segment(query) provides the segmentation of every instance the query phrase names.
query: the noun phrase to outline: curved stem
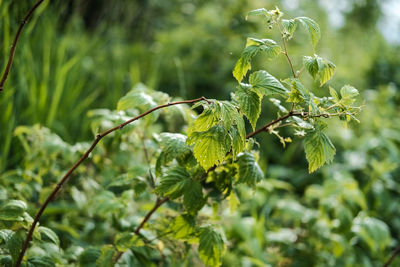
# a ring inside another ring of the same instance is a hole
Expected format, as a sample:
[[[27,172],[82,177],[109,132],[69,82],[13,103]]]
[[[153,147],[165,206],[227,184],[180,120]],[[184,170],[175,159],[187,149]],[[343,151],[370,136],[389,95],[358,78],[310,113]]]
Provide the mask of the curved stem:
[[[44,0],[39,0],[27,13],[21,22],[18,29],[12,44],[11,47],[10,55],[2,78],[0,82],[0,93],[3,89],[6,81],[11,68],[14,57],[17,44],[23,28],[26,23],[33,13]]]
[[[386,261],[383,267],[389,267],[389,266],[398,254],[400,254],[400,247],[398,247],[392,254],[390,258]]]
[[[35,228],[48,204],[51,202],[58,192],[67,181],[73,172],[90,154],[102,138],[111,133],[117,130],[121,129],[125,126],[155,111],[163,108],[175,105],[182,104],[190,104],[204,100],[205,101],[209,101],[204,97],[197,98],[197,99],[181,101],[169,103],[155,107],[125,122],[102,133],[97,135],[95,139],[90,147],[73,166],[72,166],[58,183],[49,196],[43,204],[37,213],[27,235],[16,263],[15,267],[19,267],[20,266],[26,250],[28,247],[33,234]],[[165,202],[164,200],[160,205]],[[148,220],[147,219],[143,224]]]
[[[137,235],[138,235],[140,231],[148,220],[149,220],[153,213],[162,205],[170,199],[167,197],[162,198],[164,199],[157,198],[156,202],[154,206],[146,215],[142,221],[136,229],[135,228],[134,234]],[[117,263],[120,258],[123,254],[125,252],[119,251],[117,255],[115,257],[114,262]]]

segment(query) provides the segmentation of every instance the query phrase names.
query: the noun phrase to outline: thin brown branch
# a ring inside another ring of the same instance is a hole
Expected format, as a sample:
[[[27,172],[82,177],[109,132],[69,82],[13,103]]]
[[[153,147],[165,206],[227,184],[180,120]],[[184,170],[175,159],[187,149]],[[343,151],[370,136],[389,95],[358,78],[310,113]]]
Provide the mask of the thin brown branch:
[[[144,226],[148,220],[149,220],[153,213],[162,205],[170,199],[167,197],[165,197],[161,199],[159,198],[157,198],[156,202],[152,209],[148,212],[142,221],[136,229],[135,228],[134,234],[137,235],[138,235],[140,231]],[[118,262],[118,261],[123,254],[125,252],[119,251],[115,257],[114,261],[115,263]]]
[[[400,255],[400,247],[399,247],[395,249],[391,256],[385,263],[383,267],[389,267],[392,262],[399,253]]]
[[[10,53],[8,61],[2,78],[0,82],[0,93],[3,89],[5,83],[10,72],[14,57],[17,44],[23,28],[25,24],[26,24],[28,20],[34,12],[40,5],[44,0],[39,0],[27,13],[21,22],[18,29],[12,44]]]
[[[97,135],[95,139],[90,147],[73,166],[72,166],[58,183],[44,203],[41,207],[36,215],[27,235],[18,258],[15,266],[18,267],[20,266],[25,253],[33,234],[35,228],[48,204],[51,202],[58,192],[67,181],[73,172],[90,154],[102,138],[115,131],[121,129],[125,126],[155,111],[163,108],[175,105],[182,104],[190,104],[204,100],[205,101],[209,101],[204,97],[197,98],[197,99],[181,101],[169,103],[155,107],[125,122],[102,133]],[[138,229],[140,230],[142,226]],[[147,219],[144,223],[148,220]]]

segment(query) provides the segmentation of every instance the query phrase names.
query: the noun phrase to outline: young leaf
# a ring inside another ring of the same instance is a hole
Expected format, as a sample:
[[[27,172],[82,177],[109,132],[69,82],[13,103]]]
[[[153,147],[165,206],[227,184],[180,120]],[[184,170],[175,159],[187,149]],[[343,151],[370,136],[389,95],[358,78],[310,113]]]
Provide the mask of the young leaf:
[[[175,238],[180,239],[184,239],[189,237],[194,233],[196,222],[195,224],[195,219],[192,215],[183,214],[175,218],[175,219],[171,226],[171,229],[174,233]]]
[[[204,264],[208,266],[216,267],[221,265],[221,258],[225,249],[224,243],[221,236],[216,232],[209,227],[205,227],[207,228],[202,228],[200,234],[200,238],[198,250],[199,250],[199,255]]]
[[[212,127],[212,128],[205,132],[196,132],[189,136],[187,141],[189,145],[194,145],[193,149],[194,155],[197,160],[204,169],[207,170],[216,164],[221,163],[224,159],[227,152],[229,151],[231,143],[231,139],[222,125],[217,125]]]
[[[313,47],[315,47],[319,40],[321,36],[320,28],[318,24],[313,20],[311,18],[305,17],[298,17],[294,19],[299,22],[309,33],[312,41]]]
[[[253,128],[253,130],[255,129],[257,120],[261,112],[261,97],[256,93],[250,90],[249,90],[248,86],[241,84],[238,88],[238,89],[235,93],[236,99],[238,102],[241,110],[246,117],[247,117],[251,124]]]
[[[230,131],[229,133],[232,139],[232,153],[234,160],[236,157],[236,155],[242,151],[243,151],[245,144],[245,137],[242,137],[240,134],[238,129],[236,125],[234,126],[232,126]]]
[[[330,80],[334,73],[336,66],[331,62],[330,61],[317,56],[316,58],[317,58],[318,67],[319,71],[320,85],[321,86],[327,82],[329,80]]]
[[[353,104],[355,100],[354,97],[356,97],[359,93],[357,89],[349,85],[346,85],[341,88],[340,93],[342,98],[340,102],[344,105],[347,106],[351,105]]]
[[[324,84],[329,80],[330,80],[334,73],[336,67],[333,63],[328,60],[322,58],[317,55],[314,55],[314,57],[306,56],[304,58],[304,65],[310,74],[314,79],[314,80],[318,77],[320,81],[320,87]]]
[[[251,69],[251,60],[257,53],[261,51],[265,51],[268,57],[269,58],[273,58],[280,54],[281,49],[279,45],[277,45],[275,41],[268,39],[262,39],[248,38],[247,40],[246,47],[243,51],[239,59],[235,65],[233,71],[233,75],[239,83],[240,83],[244,76],[246,75],[247,71]]]
[[[282,19],[281,22],[283,29],[284,34],[289,40],[293,35],[293,34],[297,27],[297,21],[295,19],[285,20],[287,19]]]
[[[322,130],[323,127],[320,125],[315,126],[315,130],[308,133],[305,138],[305,148],[306,158],[309,164],[309,172],[311,173],[318,169],[326,163],[330,163],[333,159],[336,152],[335,148],[330,140],[326,134]]]
[[[246,152],[241,154],[240,154],[237,161],[238,165],[238,178],[237,183],[246,183],[251,186],[255,186],[255,184],[261,180],[264,176],[264,175],[261,169],[256,161],[254,156],[252,153]]]
[[[183,167],[177,166],[176,167],[170,168],[165,175],[161,177],[160,184],[156,189],[156,192],[163,194],[170,197],[171,199],[175,199],[183,195],[186,186],[190,181],[190,175]]]
[[[267,72],[263,70],[258,71],[254,72],[250,75],[249,81],[251,85],[253,90],[261,95],[266,95],[275,94],[286,95],[288,90],[273,76]]]

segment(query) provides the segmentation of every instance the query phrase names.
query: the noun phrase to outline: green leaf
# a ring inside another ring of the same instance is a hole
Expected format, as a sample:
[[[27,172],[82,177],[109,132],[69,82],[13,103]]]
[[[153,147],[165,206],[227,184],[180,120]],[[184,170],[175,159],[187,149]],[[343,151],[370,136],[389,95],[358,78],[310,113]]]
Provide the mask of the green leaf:
[[[305,17],[298,17],[294,19],[299,22],[309,33],[312,41],[313,47],[315,47],[319,40],[321,36],[320,28],[318,24],[313,20],[311,18]]]
[[[319,72],[318,65],[317,61],[315,57],[308,56],[304,56],[303,61],[304,61],[304,65],[308,71],[311,76],[312,76],[314,80],[317,78],[318,70]]]
[[[156,189],[156,193],[157,192],[170,197],[171,199],[175,199],[183,195],[186,185],[191,181],[189,173],[182,167],[178,166],[169,169],[164,176],[161,177],[160,184]]]
[[[38,267],[52,267],[56,266],[56,265],[52,258],[48,256],[35,256],[33,257],[28,259],[27,262],[27,266]]]
[[[255,15],[261,15],[270,16],[270,12],[264,8],[259,8],[261,9],[256,9],[249,12],[248,11],[248,15],[246,16]]]
[[[229,132],[232,139],[232,154],[234,159],[235,159],[237,154],[243,151],[243,150],[245,146],[245,137],[241,136],[238,129],[236,125],[234,126],[232,126],[230,132]]]
[[[335,103],[339,102],[339,97],[335,89],[331,87],[329,87],[330,94],[333,99]]]
[[[157,106],[157,104],[150,95],[149,95],[142,91],[134,89],[127,94],[118,101],[117,108],[120,112],[120,110],[125,110],[129,109],[138,108],[142,110],[147,110],[156,106]]]
[[[86,248],[84,252],[79,255],[79,266],[84,267],[96,267],[96,263],[97,259],[101,256],[101,251],[99,248],[89,247],[87,248]]]
[[[284,34],[289,40],[293,35],[297,27],[297,21],[295,19],[285,20],[287,19],[282,19],[281,22],[283,29]]]
[[[39,225],[38,229],[40,233],[42,241],[43,240],[47,238],[52,242],[58,246],[60,245],[60,242],[58,237],[54,231],[49,228],[40,226]]]
[[[355,100],[354,97],[356,97],[359,93],[357,89],[349,85],[346,85],[341,88],[340,93],[342,98],[340,101],[341,104],[347,106],[351,105],[353,104]]]
[[[227,152],[229,151],[231,143],[231,139],[225,130],[223,126],[217,124],[207,131],[203,132],[199,132],[194,133],[189,137],[187,141],[189,145],[194,145],[193,149],[194,155],[196,159],[205,170],[207,170],[213,166],[217,165],[223,161]]]
[[[274,41],[269,39],[262,39],[248,38],[247,40],[246,47],[243,51],[239,59],[235,65],[233,71],[233,75],[239,83],[243,78],[246,74],[251,68],[251,60],[257,53],[261,51],[266,52],[268,58],[273,58],[280,54],[281,50],[280,46]]]
[[[254,72],[250,75],[249,81],[251,85],[253,90],[261,95],[279,94],[285,96],[287,95],[287,89],[273,76],[267,72],[263,70],[258,71]]]
[[[335,148],[330,140],[326,134],[322,130],[323,127],[320,125],[315,126],[315,130],[308,133],[305,138],[305,148],[306,158],[309,164],[309,172],[311,173],[318,169],[326,163],[330,163],[333,159],[336,152]]]
[[[370,217],[365,216],[361,215],[357,216],[353,221],[352,231],[365,243],[373,254],[377,255],[381,255],[390,244],[391,240],[390,232],[388,226],[382,221],[378,219]]]
[[[320,85],[321,86],[331,79],[332,75],[333,76],[336,66],[331,62],[327,60],[320,57],[316,57],[317,59],[319,73]]]
[[[306,56],[304,58],[304,65],[310,74],[314,79],[314,80],[318,77],[320,81],[320,86],[321,86],[331,79],[334,73],[336,67],[333,63],[328,60],[322,58],[317,55],[314,55],[314,57]]]
[[[254,130],[256,126],[256,124],[261,112],[261,97],[256,93],[248,89],[245,85],[241,84],[238,88],[238,89],[235,93],[236,99],[238,102],[241,110],[246,117],[247,117],[251,124]]]
[[[127,233],[126,232],[124,233],[119,233],[116,235],[114,243],[117,249],[124,252],[133,247],[140,247],[145,245],[145,244],[141,238],[136,234],[131,232]]]
[[[221,235],[216,232],[209,227],[205,227],[207,228],[202,228],[200,234],[200,238],[198,250],[199,250],[199,255],[204,264],[208,266],[216,267],[221,265],[221,258],[224,252],[225,248]]]
[[[193,216],[185,214],[179,215],[181,216],[176,217],[174,221],[171,226],[171,229],[174,233],[175,238],[180,239],[185,239],[190,237],[194,232],[196,228],[195,229],[196,222],[195,224],[195,219]]]
[[[190,182],[186,185],[184,193],[183,202],[183,204],[186,210],[190,213],[194,213],[201,209],[204,206],[205,202],[203,196],[202,187],[200,183],[191,179],[190,178]]]
[[[189,136],[194,132],[201,132],[209,130],[212,127],[218,124],[219,122],[219,115],[221,114],[218,114],[215,102],[211,103],[213,104],[204,104],[203,106],[204,110],[188,128],[187,131],[187,135]]]
[[[99,267],[105,267],[114,266],[114,255],[116,251],[114,247],[111,245],[104,245],[101,250],[101,253],[100,257],[96,260],[96,266]]]
[[[246,183],[249,185],[254,187],[256,183],[260,181],[264,176],[264,175],[261,169],[256,161],[254,156],[252,153],[246,152],[239,155],[237,160],[238,168],[237,179],[237,183]]]
[[[27,208],[26,203],[22,201],[18,200],[10,200],[6,202],[0,207],[0,220],[9,221],[22,221],[23,219],[22,214],[23,216],[23,214]]]
[[[6,242],[6,246],[10,253],[14,262],[16,261],[18,257],[22,247],[26,235],[24,231],[22,230],[18,230],[17,232],[13,232],[12,234],[7,236]]]

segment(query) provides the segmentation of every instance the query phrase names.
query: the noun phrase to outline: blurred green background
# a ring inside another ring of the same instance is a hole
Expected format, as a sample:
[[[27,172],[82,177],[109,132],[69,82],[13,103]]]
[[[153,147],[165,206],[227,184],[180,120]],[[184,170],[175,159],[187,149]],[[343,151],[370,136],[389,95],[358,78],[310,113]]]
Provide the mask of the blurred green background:
[[[219,99],[228,99],[236,84],[231,72],[248,36],[278,39],[277,34],[269,30],[257,19],[244,20],[248,11],[263,7],[273,10],[277,5],[287,17],[308,16],[319,23],[323,35],[316,52],[333,61],[338,68],[330,85],[339,89],[343,84],[351,84],[361,92],[365,107],[360,116],[361,124],[352,124],[344,131],[339,123],[331,125],[329,132],[337,149],[334,163],[311,175],[308,174],[301,140],[295,140],[285,150],[274,136],[259,135],[261,162],[267,178],[254,193],[243,192],[238,215],[241,219],[227,217],[226,235],[232,246],[224,258],[225,266],[263,266],[268,263],[274,266],[359,266],[379,266],[390,254],[390,250],[399,245],[400,231],[400,107],[400,2],[393,0],[351,0],[347,1],[311,0],[292,0],[278,1],[244,0],[197,1],[177,0],[162,1],[154,0],[86,0],[52,1],[45,0],[26,26],[20,39],[11,73],[4,90],[0,95],[0,176],[5,187],[5,174],[13,170],[24,168],[26,151],[14,132],[17,126],[39,124],[48,128],[69,144],[91,140],[93,136],[90,126],[91,118],[87,116],[88,111],[101,108],[114,109],[119,98],[139,82],[155,90],[163,91],[175,97],[190,99],[202,96]],[[0,0],[0,69],[4,70],[8,58],[10,46],[20,20],[35,1]],[[298,70],[301,65],[301,55],[311,55],[312,51],[305,33],[297,30],[296,38],[289,42],[289,51]],[[278,77],[291,74],[284,57],[273,63],[261,59],[254,63]],[[275,117],[277,111],[265,101],[260,126]],[[314,92],[321,96],[328,93],[309,82],[308,86],[316,88]]]

